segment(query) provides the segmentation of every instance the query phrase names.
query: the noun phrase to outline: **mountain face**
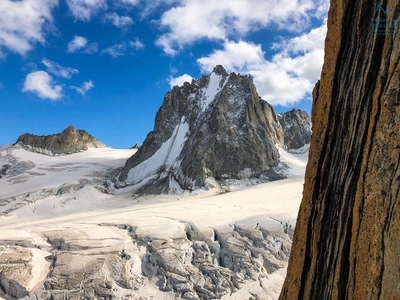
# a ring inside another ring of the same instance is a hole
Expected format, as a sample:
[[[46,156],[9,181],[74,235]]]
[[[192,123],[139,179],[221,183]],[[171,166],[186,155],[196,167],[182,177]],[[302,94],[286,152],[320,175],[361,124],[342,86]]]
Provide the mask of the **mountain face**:
[[[312,118],[313,128],[302,202],[297,221],[287,276],[280,299],[400,299],[400,251],[400,62],[400,34],[398,30],[378,32],[396,20],[385,17],[386,12],[377,9],[383,2],[374,0],[350,1],[337,0],[331,2],[328,20],[328,29],[325,47],[325,60],[320,81],[314,88]],[[397,19],[400,11],[400,3],[396,0],[384,1],[386,11],[393,11]]]
[[[70,126],[60,133],[46,136],[39,136],[28,133],[20,136],[16,143],[24,148],[33,152],[51,155],[65,155],[83,151],[89,148],[102,148],[107,146],[83,130],[77,130],[72,126]]]
[[[156,116],[154,130],[149,134],[137,153],[128,160],[117,181],[117,186],[136,185],[147,191],[152,190],[156,193],[172,190],[193,190],[206,185],[211,177],[219,181],[229,179],[260,178],[264,180],[270,180],[282,178],[273,170],[280,160],[276,144],[284,146],[284,133],[277,116],[271,106],[259,97],[251,77],[233,73],[228,74],[222,66],[216,66],[211,74],[191,83],[185,83],[180,87],[176,86],[165,96],[163,104]]]
[[[311,134],[311,130],[310,117],[307,113],[298,109],[293,109],[293,110],[286,112],[282,114],[278,115],[278,118],[283,130],[284,134],[284,144],[287,149],[297,149],[302,147],[306,144],[310,143]]]

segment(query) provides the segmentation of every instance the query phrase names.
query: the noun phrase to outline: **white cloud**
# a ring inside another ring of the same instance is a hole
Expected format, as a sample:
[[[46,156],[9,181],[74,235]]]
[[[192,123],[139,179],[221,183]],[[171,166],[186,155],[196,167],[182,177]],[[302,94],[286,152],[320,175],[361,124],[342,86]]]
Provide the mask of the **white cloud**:
[[[127,46],[125,42],[121,42],[123,43],[115,44],[107,48],[102,50],[102,53],[108,54],[114,57],[114,58],[125,55],[127,50]]]
[[[306,53],[315,49],[321,49],[321,41],[324,41],[326,34],[326,26],[324,26],[312,29],[308,33],[300,35],[289,40],[282,39],[279,43],[273,43],[272,49],[284,51],[286,53],[291,53],[295,54],[302,53]],[[325,22],[326,24],[326,19]]]
[[[102,49],[102,53],[108,54],[114,57],[114,58],[118,57],[123,56],[130,53],[129,52],[130,48],[135,48],[133,49],[139,50],[145,48],[145,46],[137,37],[135,41],[130,41],[129,43],[125,42],[120,42],[122,43],[115,44],[103,50]]]
[[[311,16],[318,17],[322,15],[320,5],[327,9],[323,4],[328,0],[272,0],[268,1],[250,0],[246,1],[240,0],[206,0],[202,1],[194,0],[181,0],[179,6],[176,6],[163,13],[160,20],[160,26],[168,30],[157,39],[156,44],[162,48],[165,53],[173,56],[186,45],[203,39],[214,40],[226,40],[230,37],[239,35],[243,37],[249,32],[274,26],[274,28],[295,32],[300,32],[309,26]]]
[[[70,79],[74,74],[78,74],[80,72],[76,69],[75,69],[68,67],[63,67],[56,63],[45,58],[44,59],[43,57],[42,62],[46,67],[48,72],[54,75],[62,77],[68,79]]]
[[[280,44],[274,44],[273,48],[279,51],[269,60],[266,59],[260,45],[257,45],[243,41],[236,42],[230,41],[226,41],[223,48],[197,60],[198,63],[203,72],[211,72],[215,65],[221,64],[226,68],[228,72],[233,71],[252,75],[254,82],[261,97],[273,105],[291,105],[309,96],[316,81],[319,79],[324,57],[324,41],[326,33],[326,23],[320,27],[313,29],[309,32],[288,40],[282,39]]]
[[[60,99],[62,96],[62,87],[59,85],[55,85],[51,77],[47,72],[43,71],[36,71],[27,75],[24,83],[23,92],[31,92],[36,93],[39,97],[49,99],[54,101]]]
[[[95,87],[92,81],[90,80],[88,81],[83,83],[81,87],[71,86],[71,88],[75,90],[80,94],[83,96],[91,89],[94,87]]]
[[[239,42],[226,41],[224,44],[224,49],[220,50],[216,50],[211,54],[209,56],[198,59],[198,63],[199,63],[203,71],[212,71],[216,65],[222,65],[228,70],[239,72],[246,71],[250,66],[259,65],[264,62],[264,53],[262,50],[260,45],[258,45],[240,40]]]
[[[70,11],[76,20],[85,21],[89,21],[93,15],[97,14],[101,9],[106,9],[107,7],[107,1],[105,0],[66,0],[69,7]]]
[[[187,74],[183,74],[183,75],[176,77],[174,77],[170,76],[169,81],[170,86],[171,88],[175,86],[179,86],[183,85],[184,82],[188,82],[190,83],[193,79],[193,77]]]
[[[117,13],[113,12],[115,13],[110,13],[105,15],[106,20],[110,21],[113,25],[119,28],[121,28],[129,26],[133,24],[134,23],[132,19],[130,17],[126,16],[119,16]]]
[[[69,42],[68,46],[67,51],[71,53],[77,52],[78,51],[90,54],[96,52],[97,50],[97,43],[88,43],[88,42],[87,38],[80,36],[76,36]]]
[[[58,0],[29,0],[19,1],[1,0],[0,3],[0,57],[4,57],[5,55],[1,48],[5,48],[21,55],[25,55],[28,51],[32,49],[34,43],[37,42],[44,43],[45,41],[43,30],[45,23],[53,21],[52,13],[51,10],[58,5]]]
[[[159,10],[160,6],[170,7],[174,5],[175,3],[179,3],[183,1],[181,0],[154,0],[150,1],[137,1],[138,3],[142,4],[141,5],[141,9],[140,16],[144,19],[148,17],[151,14],[155,12],[159,13],[160,9]],[[132,1],[136,2],[135,0],[122,0],[122,2],[128,2]]]
[[[139,0],[120,0],[121,2],[122,3],[129,4],[133,6],[137,5],[139,2]]]
[[[129,45],[137,50],[140,50],[145,48],[145,45],[137,38],[136,37],[135,41],[130,41]]]
[[[0,83],[0,89],[4,89],[5,86],[4,85],[1,81]]]
[[[68,52],[75,52],[83,48],[87,45],[87,39],[83,37],[79,36],[75,36],[73,40],[68,44]]]

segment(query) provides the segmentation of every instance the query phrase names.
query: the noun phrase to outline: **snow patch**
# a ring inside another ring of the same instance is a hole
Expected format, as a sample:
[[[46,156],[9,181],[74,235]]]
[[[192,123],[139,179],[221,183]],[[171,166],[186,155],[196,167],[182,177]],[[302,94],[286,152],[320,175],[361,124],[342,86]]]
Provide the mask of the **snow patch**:
[[[76,183],[80,180],[93,180],[93,178],[103,178],[110,169],[121,167],[125,164],[126,159],[133,155],[138,150],[132,149],[123,150],[108,148],[92,148],[86,151],[63,156],[49,156],[28,151],[16,145],[3,152],[0,157],[0,168],[6,164],[10,164],[12,168],[16,172],[8,172],[0,181],[0,199],[20,195],[34,191],[38,191],[44,188],[48,190],[56,189],[62,186]]]
[[[169,180],[169,187],[171,191],[177,193],[181,194],[185,192],[181,187],[177,181],[172,177],[170,177]]]
[[[212,103],[216,96],[223,88],[228,80],[228,78],[223,82],[222,83],[223,77],[218,75],[214,73],[211,73],[209,81],[209,84],[205,93],[204,101],[203,105],[202,110],[203,111],[208,108],[211,103]]]
[[[0,146],[0,153],[6,150],[12,146],[12,144],[7,144]]]
[[[277,147],[280,155],[280,163],[274,169],[277,173],[287,177],[302,175],[304,176],[305,170],[307,164],[308,158],[309,144],[307,144],[302,147],[298,149],[294,149],[286,151],[284,149]]]
[[[125,182],[127,184],[136,184],[141,181],[150,176],[154,175],[162,169],[168,170],[169,168],[179,166],[179,161],[177,160],[188,137],[187,133],[189,132],[189,124],[186,122],[185,117],[182,117],[181,121],[176,127],[171,137],[165,142],[161,146],[154,155],[149,158],[130,170],[128,173],[128,176]]]
[[[305,158],[307,161],[308,152],[310,147],[310,144],[306,144],[302,147],[297,149],[292,149],[288,150],[289,153],[294,154],[306,154],[307,156]]]

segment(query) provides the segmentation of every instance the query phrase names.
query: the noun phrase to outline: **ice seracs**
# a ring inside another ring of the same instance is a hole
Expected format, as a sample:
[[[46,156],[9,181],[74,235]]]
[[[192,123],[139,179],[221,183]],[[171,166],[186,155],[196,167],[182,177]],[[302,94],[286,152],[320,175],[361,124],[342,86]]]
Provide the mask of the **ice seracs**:
[[[14,159],[16,164],[31,161],[33,166],[17,175],[8,173],[0,181],[0,271],[1,288],[0,299],[14,299],[28,296],[33,299],[72,299],[82,297],[89,299],[127,299],[137,297],[152,299],[248,299],[256,295],[261,299],[277,299],[284,278],[298,206],[301,196],[303,176],[290,174],[289,178],[217,195],[211,191],[197,194],[175,195],[156,195],[133,198],[132,193],[118,194],[109,194],[103,183],[123,165],[125,161],[137,149],[121,150],[106,148],[94,148],[70,155],[50,156],[32,152],[20,147],[4,147],[0,153],[1,158]],[[164,155],[160,160],[172,166],[176,163],[176,149],[171,141],[163,145],[169,155]],[[182,118],[179,127],[174,129],[174,140],[184,142],[186,121]],[[301,156],[292,153],[290,157],[280,155],[287,165],[292,167],[296,157],[301,161]],[[180,186],[173,180],[169,180],[169,188],[178,190]]]

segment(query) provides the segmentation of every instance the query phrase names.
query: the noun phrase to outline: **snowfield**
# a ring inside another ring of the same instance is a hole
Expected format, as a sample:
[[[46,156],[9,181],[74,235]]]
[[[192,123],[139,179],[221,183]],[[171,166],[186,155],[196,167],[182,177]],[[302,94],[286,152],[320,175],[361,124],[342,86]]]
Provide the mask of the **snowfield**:
[[[51,157],[8,146],[1,147],[0,168],[4,173],[0,179],[0,277],[0,298],[61,299],[67,295],[72,299],[86,298],[105,299],[110,295],[115,299],[210,299],[248,299],[257,295],[259,299],[277,299],[284,280],[293,231],[301,198],[307,154],[306,148],[298,153],[289,153],[280,149],[282,163],[280,167],[290,177],[286,179],[257,185],[218,195],[214,191],[177,195],[146,196],[138,198],[129,193],[116,195],[108,193],[105,183],[110,175],[118,170],[136,150],[94,149],[66,156]],[[174,164],[176,149],[169,149],[169,155],[159,158]],[[177,137],[184,142],[185,123],[182,119],[181,128],[177,128]]]

